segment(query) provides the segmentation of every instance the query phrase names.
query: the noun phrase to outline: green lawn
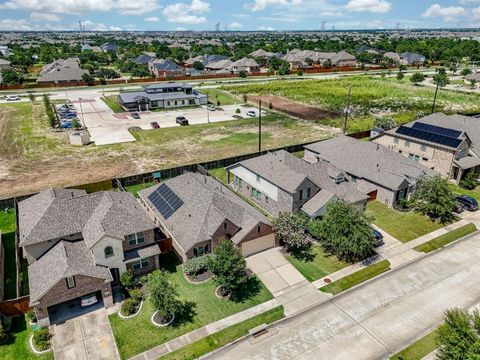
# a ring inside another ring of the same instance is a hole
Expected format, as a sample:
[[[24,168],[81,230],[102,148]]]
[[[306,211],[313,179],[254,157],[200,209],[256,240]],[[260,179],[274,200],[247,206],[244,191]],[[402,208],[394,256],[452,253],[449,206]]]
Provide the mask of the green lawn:
[[[138,192],[144,189],[152,186],[156,184],[152,182],[147,182],[141,184],[126,186],[125,189],[126,191],[130,192],[136,197],[138,197]]]
[[[154,311],[153,307],[147,299],[141,312],[137,317],[127,320],[120,319],[117,314],[110,315],[109,319],[122,359],[128,358],[200,327],[256,305],[272,299],[272,295],[257,278],[252,278],[250,285],[245,287],[243,299],[237,302],[219,299],[215,296],[214,291],[216,287],[212,280],[202,284],[193,285],[186,281],[182,272],[182,268],[174,258],[174,254],[166,254],[160,258],[160,262],[171,274],[177,284],[179,293],[185,304],[181,314],[177,314],[177,318],[173,325],[165,328],[157,328],[151,323],[150,318]]]
[[[175,351],[162,357],[161,360],[195,359],[237,339],[248,334],[249,330],[254,328],[263,324],[270,324],[284,317],[283,306],[278,307],[268,311],[249,319],[227,328],[219,332],[202,339]]]
[[[227,172],[225,168],[219,168],[215,169],[212,169],[208,170],[208,172],[211,176],[215,178],[224,184],[227,184]]]
[[[378,201],[375,201],[368,204],[367,208],[367,212],[371,214],[375,217],[374,223],[383,230],[400,241],[405,243],[442,227],[446,225],[438,222],[432,221],[429,218],[413,212],[400,212],[390,208]]]
[[[452,242],[471,234],[477,230],[475,224],[468,224],[456,229],[451,231],[445,234],[431,240],[414,248],[414,250],[423,252],[427,253],[433,251],[442,247]]]
[[[126,111],[124,110],[120,104],[117,99],[117,95],[110,95],[108,96],[102,97],[102,99],[110,108],[114,113],[121,113]]]
[[[53,360],[53,352],[50,352],[43,355],[39,356],[30,351],[28,341],[32,331],[30,326],[26,322],[24,317],[17,317],[12,319],[11,331],[9,332],[10,338],[7,344],[0,345],[0,358],[3,360]]]
[[[12,232],[15,232],[15,210],[11,207],[6,213],[4,209],[0,209],[0,231],[4,234]]]
[[[331,283],[321,288],[320,287],[320,291],[333,294],[337,294],[354,286],[359,284],[380,274],[389,270],[390,268],[390,262],[387,260],[383,260],[358,271],[338,280]]]
[[[220,101],[220,106],[225,105],[230,105],[235,104],[235,100],[232,94],[226,91],[219,89],[214,88],[208,89],[204,89],[200,88],[199,91],[200,92],[206,95],[208,95],[208,100],[215,105],[217,105],[217,101]],[[241,101],[240,96],[237,100]]]
[[[5,299],[11,299],[17,297],[16,276],[17,278],[16,269],[15,244],[15,212],[13,209],[9,209],[6,213],[3,209],[0,213],[0,230],[2,233],[2,242],[4,247],[5,255],[4,283]]]
[[[480,186],[474,189],[475,190],[470,190],[462,188],[459,186],[452,184],[449,185],[453,193],[461,195],[466,195],[470,196],[474,198],[478,201],[480,201]]]
[[[292,255],[288,255],[287,258],[290,262],[307,280],[311,282],[323,277],[331,273],[339,270],[347,266],[348,264],[338,259],[334,256],[327,255],[319,244],[314,244],[312,248],[312,252],[314,256],[313,261],[308,261],[300,260],[296,258]]]
[[[433,331],[420,339],[406,348],[397,353],[390,358],[390,360],[421,360],[427,355],[434,351],[438,347],[436,344],[436,338],[439,328],[438,328]]]

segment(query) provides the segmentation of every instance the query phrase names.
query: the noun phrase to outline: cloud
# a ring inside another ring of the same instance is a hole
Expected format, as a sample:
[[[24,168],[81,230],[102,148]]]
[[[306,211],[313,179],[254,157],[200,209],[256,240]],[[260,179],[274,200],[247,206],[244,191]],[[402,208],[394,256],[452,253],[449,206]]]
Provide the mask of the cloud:
[[[459,6],[455,6],[443,7],[438,4],[432,4],[421,16],[425,18],[438,17],[442,17],[445,22],[454,22],[460,17],[467,15],[467,11],[463,7]]]
[[[0,30],[7,31],[11,31],[13,30],[18,31],[31,31],[32,29],[28,22],[26,20],[22,19],[4,19],[0,20]]]
[[[392,3],[385,0],[350,0],[346,6],[347,9],[354,12],[362,12],[381,13],[385,13],[390,11],[392,7]]]
[[[476,8],[472,10],[472,14],[474,19],[480,19],[480,7],[479,7],[477,8]]]
[[[30,19],[34,21],[44,21],[57,22],[61,20],[62,19],[61,16],[55,14],[47,13],[32,12],[30,15]]]
[[[250,4],[248,4],[245,6],[253,11],[260,11],[266,9],[267,7],[278,6],[291,6],[298,5],[302,4],[302,0],[255,0],[255,2]]]
[[[233,30],[237,30],[243,27],[243,24],[238,22],[233,22],[229,24],[228,27]]]
[[[262,31],[274,31],[275,29],[273,27],[269,26],[260,26],[258,29]]]
[[[100,31],[122,31],[122,28],[117,26],[110,25],[110,26],[100,22],[101,23],[95,23],[90,20],[86,19],[88,20],[83,20],[82,23],[85,27],[87,30]],[[76,24],[72,24],[72,28],[76,26]]]
[[[191,4],[185,3],[177,3],[166,6],[164,10],[163,9],[163,14],[166,18],[168,22],[174,23],[193,24],[199,24],[206,23],[207,19],[203,16],[200,15],[210,11],[210,4],[201,0],[192,0]]]
[[[159,8],[160,8],[156,0],[142,0],[141,4],[134,0],[117,0],[118,2],[117,8],[122,15],[139,15],[150,12]],[[84,0],[79,0],[82,1]]]
[[[158,17],[154,16],[150,17],[148,17],[144,19],[147,22],[158,22],[161,20]]]

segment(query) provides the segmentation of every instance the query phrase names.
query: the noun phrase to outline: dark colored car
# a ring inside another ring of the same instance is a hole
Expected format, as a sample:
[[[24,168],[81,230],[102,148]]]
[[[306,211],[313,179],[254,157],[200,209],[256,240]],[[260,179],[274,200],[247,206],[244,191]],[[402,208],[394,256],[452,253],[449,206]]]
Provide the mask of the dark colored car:
[[[372,227],[372,231],[374,236],[374,246],[377,247],[378,247],[384,244],[383,236],[379,231]]]
[[[187,119],[183,116],[180,116],[176,118],[176,123],[182,126],[190,125],[189,124],[189,123]]]
[[[77,117],[77,114],[75,113],[63,113],[59,114],[60,118],[63,119],[72,119]]]
[[[159,129],[160,127],[158,123],[156,122],[151,122],[150,124],[153,129]]]
[[[140,114],[137,112],[135,112],[131,114],[131,117],[134,119],[140,119]]]
[[[478,209],[478,204],[477,200],[469,196],[466,195],[456,196],[456,201],[464,205],[467,210],[470,211],[477,211]]]

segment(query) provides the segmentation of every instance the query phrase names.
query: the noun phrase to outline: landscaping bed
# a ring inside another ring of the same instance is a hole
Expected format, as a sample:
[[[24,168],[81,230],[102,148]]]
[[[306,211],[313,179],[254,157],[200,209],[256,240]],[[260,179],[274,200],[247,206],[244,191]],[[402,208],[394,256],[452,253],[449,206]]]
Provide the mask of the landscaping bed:
[[[475,224],[468,224],[463,226],[431,240],[423,244],[416,246],[414,250],[423,252],[427,253],[433,251],[459,239],[464,237],[477,231]]]

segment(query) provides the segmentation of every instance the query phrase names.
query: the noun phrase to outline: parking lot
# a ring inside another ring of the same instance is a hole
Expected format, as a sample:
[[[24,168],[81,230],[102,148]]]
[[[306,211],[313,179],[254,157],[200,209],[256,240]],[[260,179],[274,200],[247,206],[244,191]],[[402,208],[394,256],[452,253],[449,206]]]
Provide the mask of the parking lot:
[[[206,106],[202,106],[197,108],[179,109],[152,112],[148,111],[139,113],[141,119],[133,119],[130,113],[114,113],[103,101],[100,96],[72,100],[72,102],[88,130],[91,136],[92,141],[97,145],[102,145],[136,141],[128,129],[132,127],[139,127],[144,130],[161,131],[160,128],[179,126],[176,122],[176,117],[183,116],[188,119],[190,125],[237,120],[239,115],[242,118],[247,118],[246,112],[253,110],[258,114],[258,109],[250,107],[235,105],[230,105],[218,107],[216,111],[208,111]],[[151,122],[157,122],[160,127],[159,129],[152,130]],[[240,113],[236,113],[236,109],[240,109]]]

